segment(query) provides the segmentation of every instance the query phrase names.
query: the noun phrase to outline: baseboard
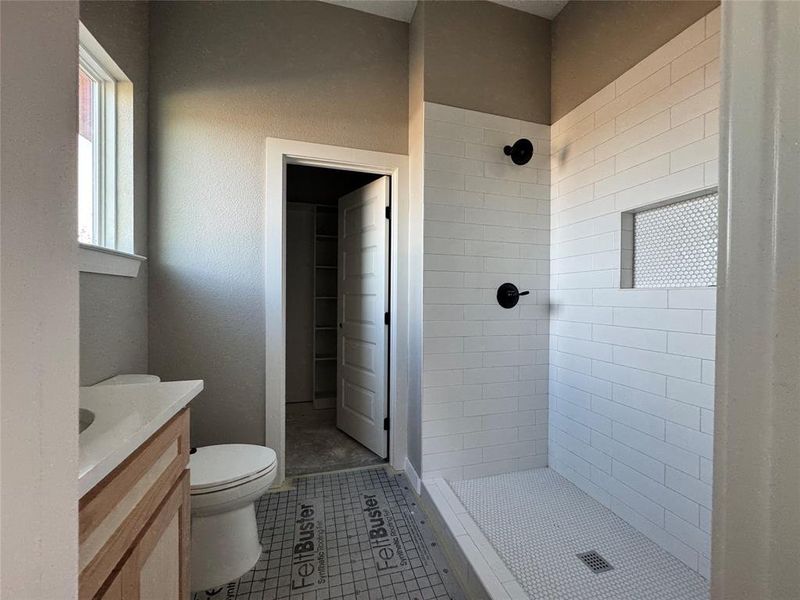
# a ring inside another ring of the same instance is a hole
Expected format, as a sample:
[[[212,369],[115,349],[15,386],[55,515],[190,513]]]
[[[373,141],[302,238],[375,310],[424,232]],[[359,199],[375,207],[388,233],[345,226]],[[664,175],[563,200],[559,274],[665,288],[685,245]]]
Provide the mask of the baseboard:
[[[316,398],[316,396],[313,400],[313,407],[315,410],[326,409],[331,409],[336,408],[336,398]]]
[[[421,495],[421,481],[419,476],[411,463],[407,457],[406,457],[404,466],[404,470],[417,495]]]

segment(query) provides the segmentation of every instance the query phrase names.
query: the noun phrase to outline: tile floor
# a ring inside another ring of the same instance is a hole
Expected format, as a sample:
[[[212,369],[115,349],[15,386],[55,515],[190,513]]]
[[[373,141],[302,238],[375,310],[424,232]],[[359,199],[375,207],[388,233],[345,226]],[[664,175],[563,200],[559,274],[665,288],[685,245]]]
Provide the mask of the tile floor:
[[[531,599],[541,600],[708,600],[708,584],[703,578],[574,485],[550,469],[545,468],[476,479],[450,482],[450,486]],[[576,557],[577,553],[596,550],[613,566],[613,570],[595,574]]]
[[[336,409],[314,409],[311,401],[301,403],[287,403],[286,408],[286,477],[382,464],[387,462],[336,427]]]
[[[298,478],[293,480],[294,489],[267,493],[256,504],[258,523],[264,552],[255,567],[239,580],[221,588],[193,594],[193,600],[267,600],[288,599],[317,600],[340,599],[463,600],[464,596],[454,579],[405,475],[392,473],[385,468],[379,467]],[[307,521],[314,521],[313,536],[298,525]],[[380,517],[369,513],[381,510]]]

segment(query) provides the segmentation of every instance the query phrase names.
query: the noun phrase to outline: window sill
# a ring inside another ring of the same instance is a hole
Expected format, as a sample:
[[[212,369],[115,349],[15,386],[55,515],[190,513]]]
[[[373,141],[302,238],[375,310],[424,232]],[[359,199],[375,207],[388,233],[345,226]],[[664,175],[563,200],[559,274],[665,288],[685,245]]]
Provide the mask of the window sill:
[[[116,250],[88,244],[80,243],[79,258],[80,272],[93,273],[134,278],[138,276],[141,263],[147,260],[145,257]]]

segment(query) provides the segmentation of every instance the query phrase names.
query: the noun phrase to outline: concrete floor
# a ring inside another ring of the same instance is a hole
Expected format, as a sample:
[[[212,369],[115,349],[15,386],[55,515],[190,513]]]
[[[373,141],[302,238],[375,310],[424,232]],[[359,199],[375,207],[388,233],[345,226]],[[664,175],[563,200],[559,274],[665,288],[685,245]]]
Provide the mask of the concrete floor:
[[[336,428],[336,409],[313,409],[312,403],[287,403],[286,408],[286,477],[381,464],[386,462],[349,436]]]

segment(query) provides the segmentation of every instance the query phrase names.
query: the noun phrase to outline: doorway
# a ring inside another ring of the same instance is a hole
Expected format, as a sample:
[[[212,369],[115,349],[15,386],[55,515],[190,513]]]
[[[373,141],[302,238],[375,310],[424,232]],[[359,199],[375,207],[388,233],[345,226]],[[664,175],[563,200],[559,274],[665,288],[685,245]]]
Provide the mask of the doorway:
[[[388,311],[388,256],[390,232],[384,211],[388,205],[389,176],[379,174],[299,165],[286,166],[286,476],[292,476],[380,464],[386,461],[388,432],[384,426],[383,415],[387,414],[388,326],[383,317]]]
[[[374,402],[372,406],[381,406],[383,415],[371,415],[372,424],[386,426],[380,437],[383,447],[376,449],[368,439],[367,444],[378,456],[387,456],[392,468],[408,471],[407,451],[408,431],[407,415],[409,366],[411,358],[408,341],[410,305],[416,306],[421,298],[421,272],[412,290],[409,263],[410,236],[408,194],[408,156],[273,138],[268,138],[266,144],[265,273],[265,307],[266,317],[265,444],[275,450],[278,457],[278,472],[275,485],[283,483],[286,470],[287,392],[287,322],[288,310],[287,281],[288,215],[287,192],[289,167],[295,165],[356,172],[380,177],[372,182],[383,181],[382,192],[388,199],[389,207],[381,210],[387,240],[392,239],[391,253],[386,249],[387,261],[384,270],[388,283],[387,314],[381,314],[386,338],[383,342],[388,363],[384,380],[383,403]],[[341,377],[336,387],[350,382],[352,389],[363,387],[363,382]],[[349,344],[337,336],[337,346],[355,348],[359,344]],[[352,396],[351,405],[364,406],[363,397]],[[356,270],[367,261],[363,254],[352,266]],[[352,308],[358,305],[356,298],[345,302],[344,315],[348,305]],[[341,410],[337,412],[338,429],[347,427],[339,418]],[[351,429],[351,438],[361,434]],[[372,310],[377,314],[377,303]],[[353,215],[359,212],[354,206]]]

